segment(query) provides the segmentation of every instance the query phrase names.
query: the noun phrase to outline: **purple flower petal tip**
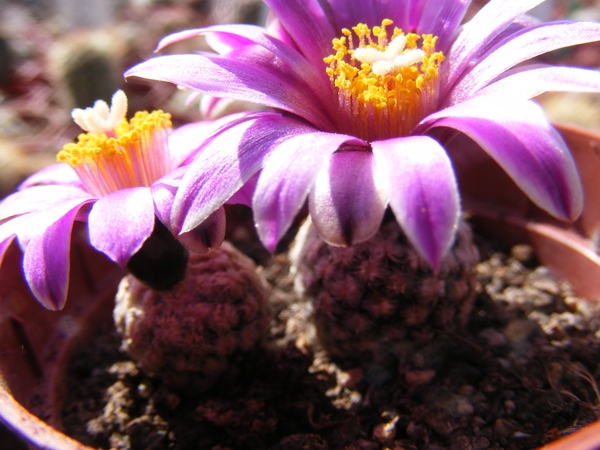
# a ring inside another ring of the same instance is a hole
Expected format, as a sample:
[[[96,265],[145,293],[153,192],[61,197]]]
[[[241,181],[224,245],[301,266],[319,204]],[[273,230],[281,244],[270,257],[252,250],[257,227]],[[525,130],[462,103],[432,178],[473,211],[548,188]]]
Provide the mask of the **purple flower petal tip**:
[[[219,247],[225,238],[226,226],[226,220],[224,208],[218,208],[209,218],[194,229],[188,232],[179,235],[178,240],[188,249],[197,253],[206,253],[211,248]]]
[[[314,225],[322,239],[329,244],[339,246],[347,246],[366,241],[376,233],[382,221],[386,204],[386,198],[377,184],[374,175],[374,167],[373,154],[367,151],[341,151],[333,154],[328,162],[319,173],[309,199],[309,209]]]
[[[457,183],[451,163],[444,149],[437,141],[425,136],[414,137],[374,142],[373,147],[377,174],[388,197],[391,208],[409,240],[420,254],[436,271],[454,241],[460,212],[460,205]]]

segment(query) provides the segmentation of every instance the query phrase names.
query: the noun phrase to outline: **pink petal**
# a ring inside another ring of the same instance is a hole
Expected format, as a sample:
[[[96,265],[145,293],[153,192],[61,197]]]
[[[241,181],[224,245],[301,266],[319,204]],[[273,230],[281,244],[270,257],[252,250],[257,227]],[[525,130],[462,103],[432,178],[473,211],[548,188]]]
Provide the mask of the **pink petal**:
[[[88,219],[89,236],[92,246],[104,253],[111,259],[123,267],[127,264],[131,256],[138,251],[153,231],[155,218],[153,201],[150,188],[140,187],[120,190],[98,200],[90,212]]]
[[[76,173],[71,167],[64,163],[56,163],[58,164],[53,164],[35,173],[29,177],[19,186],[19,190],[26,189],[38,185],[68,185],[84,189],[83,185]]]
[[[265,0],[266,4],[274,13],[283,27],[290,35],[302,53],[310,60],[314,67],[324,66],[322,59],[332,53],[332,39],[338,36],[341,30],[335,30],[332,25],[334,23],[331,11],[326,3],[318,0],[291,1],[287,0]]]
[[[327,165],[319,173],[309,197],[309,210],[312,222],[323,240],[331,245],[344,246],[351,245],[365,241],[374,235],[378,230],[384,215],[386,201],[385,197],[378,188],[374,175],[374,167],[373,154],[369,151],[341,151],[331,155]]]
[[[547,66],[537,66],[518,69],[510,73],[506,73],[504,77],[478,91],[477,95],[499,94],[512,97],[519,100],[526,100],[548,91],[593,92],[600,92],[600,71],[571,67]]]
[[[221,128],[232,122],[241,118],[246,114],[234,114],[215,120],[208,120],[190,123],[181,126],[173,130],[169,136],[169,148],[171,156],[171,167],[176,168],[190,163],[193,158],[202,145],[216,132]]]
[[[427,0],[423,2],[423,9],[416,29],[419,34],[432,34],[438,37],[438,42],[436,49],[446,53],[452,42],[452,38],[465,15],[471,0],[454,0],[439,2],[439,0]]]
[[[274,149],[268,157],[257,183],[252,205],[256,224],[259,237],[268,250],[273,251],[281,238],[291,225],[295,217],[303,205],[318,172],[333,152],[337,150],[342,144],[353,142],[360,146],[361,142],[350,136],[317,132],[313,132],[292,137],[283,142]]]
[[[321,100],[306,84],[296,82],[290,75],[294,68],[287,69],[284,63],[281,68],[273,64],[265,67],[268,62],[257,53],[255,59],[247,55],[243,58],[238,58],[191,54],[162,56],[148,60],[128,70],[124,76],[136,76],[148,79],[168,82],[218,97],[246,101],[290,112],[298,115],[313,123],[332,129],[331,121],[325,113]]]
[[[452,165],[445,151],[438,142],[426,136],[415,136],[373,142],[372,147],[376,165],[376,176],[380,181],[383,190],[388,196],[390,206],[408,239],[419,253],[436,271],[454,240],[460,212],[458,189]]]
[[[67,185],[34,185],[34,186],[15,192],[4,199],[0,204],[0,221],[7,218],[18,215],[47,209],[64,202],[76,199],[83,200],[93,200],[96,198],[78,187]]]
[[[455,104],[473,96],[475,92],[484,87],[508,69],[522,62],[544,53],[566,47],[600,40],[600,24],[593,22],[555,22],[541,25],[523,30],[510,36],[506,41],[501,42],[489,51],[485,57],[477,62],[475,66],[461,77],[450,95],[448,104]]]
[[[183,178],[175,199],[171,221],[173,229],[183,232],[191,231],[226,202],[257,172],[262,168],[264,158],[283,141],[293,136],[315,131],[300,121],[274,113],[256,113],[222,130],[206,144],[188,170]]]
[[[226,204],[241,204],[252,208],[252,200],[256,187],[257,182],[261,172],[261,170],[254,175],[236,192],[226,201]]]
[[[446,67],[444,78],[440,84],[441,91],[445,92],[454,84],[456,80],[465,70],[472,61],[481,48],[485,48],[492,41],[517,18],[545,0],[521,0],[508,2],[504,0],[492,0],[483,7],[468,23],[464,25],[462,31],[455,40],[446,56]]]
[[[209,218],[194,229],[188,232],[179,235],[178,240],[188,249],[197,253],[205,253],[211,248],[217,247],[222,243],[225,238],[226,228],[226,217],[224,208],[221,207],[208,217]]]
[[[67,297],[67,291],[69,282],[71,233],[74,221],[82,204],[75,202],[68,202],[53,210],[53,214],[49,214],[43,218],[39,214],[28,216],[28,222],[32,222],[37,231],[24,240],[20,237],[21,245],[25,247],[23,261],[23,268],[26,280],[32,292],[39,302],[45,307],[52,310],[59,310],[63,308]],[[60,216],[55,221],[53,216]]]
[[[581,182],[572,156],[561,137],[548,121],[540,107],[531,101],[518,102],[500,95],[476,98],[451,107],[430,116],[423,121],[423,126],[436,127],[448,127],[461,131],[475,141],[500,165],[519,187],[535,204],[557,218],[564,220],[574,220],[581,212],[583,205],[583,196]]]

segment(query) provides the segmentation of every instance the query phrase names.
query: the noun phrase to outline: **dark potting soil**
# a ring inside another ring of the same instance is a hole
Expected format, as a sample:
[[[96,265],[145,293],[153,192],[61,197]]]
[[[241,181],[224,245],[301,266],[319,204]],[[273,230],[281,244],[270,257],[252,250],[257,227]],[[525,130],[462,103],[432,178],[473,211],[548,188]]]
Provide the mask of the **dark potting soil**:
[[[274,288],[271,298],[274,312],[269,350],[249,357],[234,385],[220,385],[200,395],[171,391],[139,370],[126,354],[119,351],[120,339],[116,332],[99,333],[92,344],[76,352],[68,369],[63,414],[67,434],[92,447],[106,449],[163,450],[224,449],[342,449],[349,450],[406,449],[532,449],[563,436],[600,418],[600,395],[596,382],[600,375],[600,306],[573,296],[568,286],[554,281],[545,268],[538,265],[529,246],[514,246],[509,256],[480,247],[484,260],[476,269],[481,287],[466,333],[441,336],[414,354],[410,364],[365,368],[341,366],[329,360],[316,341],[314,328],[310,323],[310,305],[295,297],[284,254],[277,257],[262,272]]]

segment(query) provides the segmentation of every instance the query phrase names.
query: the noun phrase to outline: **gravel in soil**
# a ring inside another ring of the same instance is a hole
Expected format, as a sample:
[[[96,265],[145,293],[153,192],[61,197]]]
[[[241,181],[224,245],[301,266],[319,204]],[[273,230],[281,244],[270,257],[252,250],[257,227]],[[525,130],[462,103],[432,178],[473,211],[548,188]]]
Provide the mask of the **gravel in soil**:
[[[120,348],[120,339],[116,332],[99,333],[92,345],[85,346],[72,359],[65,384],[69,386],[63,407],[63,420],[68,434],[90,446],[105,449],[213,449],[269,449],[273,450],[318,449],[371,450],[382,449],[476,450],[493,449],[533,449],[567,434],[600,418],[600,395],[596,382],[600,374],[600,306],[575,297],[567,285],[554,281],[546,268],[538,265],[530,248],[522,245],[512,248],[508,255],[479,247],[486,259],[476,267],[480,288],[467,333],[443,336],[411,353],[409,358],[387,367],[348,367],[330,360],[318,345],[310,320],[311,304],[295,297],[287,270],[285,255],[279,255],[262,272],[274,286],[271,298],[275,312],[270,349],[247,358],[234,385],[219,385],[210,392],[195,396],[168,390],[156,380],[144,375]]]

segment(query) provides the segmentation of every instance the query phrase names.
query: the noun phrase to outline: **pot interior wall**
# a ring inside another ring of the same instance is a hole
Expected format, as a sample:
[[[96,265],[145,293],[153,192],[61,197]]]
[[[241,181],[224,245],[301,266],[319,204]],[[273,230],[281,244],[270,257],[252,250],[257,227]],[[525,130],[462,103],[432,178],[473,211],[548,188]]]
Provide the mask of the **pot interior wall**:
[[[31,444],[48,444],[44,422],[60,429],[60,419],[56,409],[61,395],[55,395],[55,381],[62,373],[62,362],[68,358],[69,343],[77,342],[93,332],[94,318],[102,309],[110,311],[117,285],[123,271],[84,243],[86,238],[84,226],[75,226],[71,256],[71,269],[69,293],[65,308],[61,311],[50,311],[41,306],[33,297],[23,279],[21,268],[22,253],[15,243],[7,251],[0,273],[0,384],[2,390],[0,398],[0,413],[9,427],[26,437]],[[59,440],[55,449],[86,448],[70,440],[63,442]],[[21,407],[33,413],[34,417],[23,419]]]

